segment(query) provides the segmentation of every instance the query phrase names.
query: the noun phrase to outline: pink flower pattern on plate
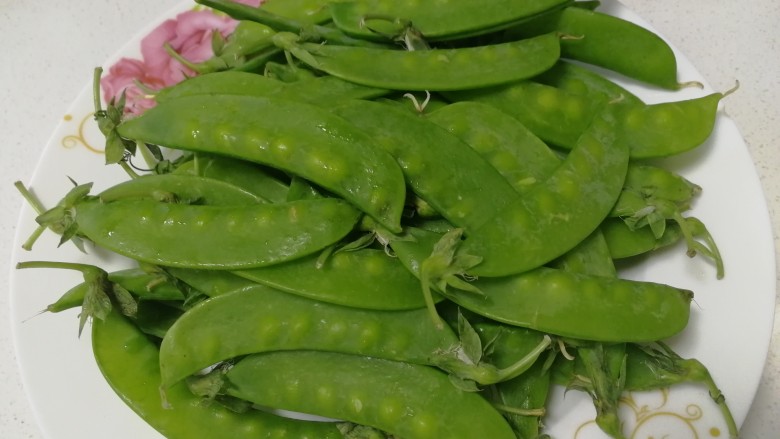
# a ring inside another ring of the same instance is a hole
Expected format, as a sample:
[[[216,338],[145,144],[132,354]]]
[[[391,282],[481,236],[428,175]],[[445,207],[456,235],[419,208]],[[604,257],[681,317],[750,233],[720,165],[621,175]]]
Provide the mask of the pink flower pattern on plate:
[[[230,17],[219,15],[209,10],[194,10],[181,13],[174,18],[164,21],[145,37],[141,41],[141,59],[123,58],[110,67],[107,74],[100,80],[105,102],[118,98],[124,90],[126,97],[125,114],[138,115],[155,105],[155,101],[148,96],[148,90],[156,90],[173,85],[196,73],[171,57],[165,49],[166,43],[186,59],[195,63],[205,61],[214,55],[211,45],[213,32],[220,32],[224,38],[233,32],[238,22]],[[257,7],[263,0],[234,0],[235,2]]]

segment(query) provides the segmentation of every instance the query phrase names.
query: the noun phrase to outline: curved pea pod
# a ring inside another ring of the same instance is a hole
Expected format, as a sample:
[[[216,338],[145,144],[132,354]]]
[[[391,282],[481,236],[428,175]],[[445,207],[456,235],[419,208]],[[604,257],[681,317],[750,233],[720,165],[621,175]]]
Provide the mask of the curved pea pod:
[[[387,256],[383,250],[369,249],[337,252],[329,257],[322,266],[317,255],[266,267],[235,271],[238,276],[290,293],[334,304],[365,309],[394,310],[421,308],[425,306],[422,296],[419,292],[419,282],[398,260]]]
[[[514,203],[508,206],[479,228],[467,232],[459,250],[463,254],[480,256],[483,261],[469,272],[475,275],[495,277],[518,273],[538,267],[565,253],[594,231],[610,211],[621,191],[627,170],[629,154],[625,144],[615,137],[614,120],[609,111],[601,113],[578,141],[578,146],[572,150],[565,160],[550,178],[527,193]]]
[[[191,268],[240,269],[273,264],[305,256],[335,243],[352,230],[361,214],[341,199],[318,199],[279,204],[262,204],[247,206],[204,206],[163,203],[147,200],[133,200],[104,203],[97,201],[84,201],[76,207],[78,232],[102,247],[136,260],[157,265]]]
[[[249,356],[240,361],[226,373],[228,394],[257,404],[346,420],[373,427],[405,439],[432,439],[436,438],[467,439],[482,437],[494,439],[515,439],[514,433],[499,413],[477,393],[463,391],[454,387],[446,375],[430,367],[367,357],[326,352],[304,351],[292,351]]]
[[[337,77],[366,86],[397,90],[460,90],[502,84],[532,77],[552,66],[559,59],[559,37],[553,33],[523,40],[476,47],[422,50],[400,50],[367,48],[298,42],[298,35],[278,33],[274,38],[278,46],[290,51],[294,56],[311,67]],[[483,65],[490,65],[491,69],[483,69]]]
[[[554,87],[531,81],[520,81],[508,85],[445,93],[445,97],[453,101],[473,101],[495,106],[516,118],[534,134],[549,144],[565,148],[573,148],[579,138],[587,129],[593,118],[601,109],[604,104],[602,100],[594,100],[582,95],[573,93]]]
[[[716,121],[719,103],[730,91],[723,93],[719,92],[696,98],[681,101],[667,102],[649,105],[618,105],[617,116],[620,120],[620,135],[629,144],[632,159],[643,159],[669,157],[691,150],[703,144],[710,137]]]
[[[450,288],[438,292],[467,310],[499,322],[561,336],[605,342],[648,341],[663,339],[677,334],[687,326],[693,292],[666,285],[583,274],[543,267],[519,274],[502,277],[480,277],[470,283],[482,295]],[[403,264],[416,275],[420,275],[420,267],[442,235],[417,229],[410,229],[415,241],[395,241],[390,244]]]
[[[376,102],[362,101],[351,101],[335,107],[333,111],[367,133],[396,160],[402,169],[406,180],[414,193],[426,202],[437,212],[457,226],[472,230],[489,220],[519,196],[507,181],[474,150],[453,134],[431,122],[418,117],[406,110]]]
[[[397,29],[396,20],[406,20],[428,40],[432,41],[458,38],[490,32],[566,4],[567,0],[547,0],[518,2],[509,0],[494,0],[475,2],[466,0],[450,1],[445,5],[435,3],[409,0],[358,0],[356,1],[334,2],[331,6],[331,14],[334,24],[344,32],[357,38],[377,39]]]
[[[676,89],[680,87],[677,78],[677,59],[671,47],[659,36],[650,30],[618,17],[599,12],[576,7],[570,7],[541,16],[508,31],[510,36],[516,38],[556,31],[568,36],[561,41],[562,56],[602,67],[641,81],[669,89]]]
[[[136,118],[125,121],[117,127],[119,134],[126,138],[173,148],[231,156],[271,166],[300,176],[343,197],[395,233],[400,231],[400,220],[405,200],[405,186],[402,172],[391,156],[377,146],[369,136],[353,127],[350,123],[317,106],[283,99],[227,95],[211,96],[206,95],[183,97],[160,104]]]
[[[464,101],[451,104],[430,113],[427,119],[446,129],[464,141],[483,157],[520,193],[524,193],[532,187],[548,178],[561,163],[557,155],[545,144],[516,119],[495,107],[477,102]]]
[[[175,169],[174,173],[196,175],[218,180],[240,188],[262,199],[272,203],[286,202],[289,186],[285,181],[273,175],[264,167],[255,163],[223,156],[208,154],[197,154],[193,159],[181,164]]]
[[[592,99],[608,101],[618,101],[638,105],[643,104],[642,100],[621,86],[595,71],[574,63],[561,59],[557,64],[532,80],[572,93],[585,96]]]
[[[246,205],[262,203],[267,201],[241,188],[222,181],[200,176],[168,173],[170,174],[151,174],[142,176],[116,184],[97,195],[102,202],[133,199],[146,199],[158,201],[191,204],[218,205]]]
[[[454,333],[448,329],[436,330],[424,309],[405,311],[371,311],[326,304],[258,285],[254,288],[218,296],[196,305],[178,320],[168,332],[161,345],[160,358],[163,385],[168,386],[210,365],[247,354],[278,350],[309,349],[344,352],[422,364],[428,364],[436,352],[452,350],[459,342]]]
[[[94,356],[100,370],[109,385],[126,404],[151,426],[169,439],[204,439],[213,437],[216,430],[220,434],[230,438],[287,437],[318,439],[338,439],[343,438],[335,424],[305,421],[280,417],[266,412],[252,410],[241,414],[234,412],[217,403],[205,404],[200,398],[193,395],[183,382],[166,389],[164,405],[160,395],[159,353],[156,344],[128,320],[116,312],[112,312],[103,320],[94,320],[92,330],[92,343]]]

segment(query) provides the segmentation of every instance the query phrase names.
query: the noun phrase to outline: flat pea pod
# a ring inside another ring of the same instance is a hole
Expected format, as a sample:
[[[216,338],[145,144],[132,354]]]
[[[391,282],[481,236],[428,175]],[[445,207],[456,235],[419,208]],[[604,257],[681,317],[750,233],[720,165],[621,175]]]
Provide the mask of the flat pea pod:
[[[125,121],[117,127],[119,134],[126,138],[178,149],[227,155],[271,166],[300,176],[341,196],[392,231],[400,232],[400,220],[405,199],[405,186],[402,172],[393,158],[374,143],[373,139],[344,120],[317,106],[282,99],[228,95],[207,96],[187,96],[159,104],[138,117]]]
[[[494,439],[515,439],[514,433],[499,413],[478,393],[466,392],[456,388],[445,374],[430,367],[361,356],[311,351],[287,351],[248,356],[236,363],[226,374],[228,394],[258,404],[345,420],[373,427],[405,439],[431,439],[435,438],[468,439],[483,437]]]
[[[286,292],[334,304],[365,309],[396,310],[423,308],[425,304],[419,292],[419,282],[398,260],[387,256],[383,250],[371,249],[337,252],[329,257],[325,263],[318,267],[320,258],[316,255],[266,267],[235,271],[236,275]]]
[[[329,246],[344,237],[356,223],[360,215],[352,206],[339,199],[318,199],[279,204],[262,204],[247,206],[204,206],[163,203],[147,200],[132,200],[103,203],[94,200],[81,202],[76,208],[78,231],[99,246],[137,260],[155,265],[194,268],[236,269],[268,265],[305,256]]]
[[[334,24],[347,34],[360,38],[377,39],[391,30],[382,31],[382,20],[390,26],[396,20],[408,20],[414,28],[430,41],[444,40],[485,33],[521,20],[537,15],[568,3],[564,0],[517,1],[495,0],[478,2],[450,0],[445,3],[423,2],[408,0],[358,0],[356,1],[334,2],[331,6],[331,13]]]
[[[218,404],[204,404],[202,400],[191,393],[183,382],[166,389],[165,396],[168,408],[164,408],[160,395],[159,351],[153,341],[128,320],[116,312],[111,312],[105,320],[94,320],[92,328],[92,343],[94,356],[101,372],[108,383],[127,405],[150,425],[169,439],[186,439],[213,438],[216,431],[218,436],[235,438],[288,437],[315,439],[338,439],[343,438],[334,424],[296,420],[277,416],[266,412],[254,411],[238,414]]]
[[[482,295],[450,289],[438,292],[467,310],[496,321],[565,337],[606,342],[651,341],[668,338],[682,331],[687,326],[693,292],[661,284],[574,273],[552,268],[541,267],[524,273],[501,277],[480,277],[470,282]],[[428,257],[441,235],[417,229],[409,229],[415,241],[392,241],[391,246],[403,264],[415,274],[419,276],[421,263]]]
[[[547,179],[561,163],[557,155],[545,144],[516,119],[495,107],[481,103],[465,101],[447,105],[428,114],[427,119],[453,133],[474,149],[492,165],[520,193],[524,193],[533,186]]]
[[[669,89],[679,88],[676,56],[670,46],[659,36],[650,30],[618,17],[595,11],[574,7],[569,7],[527,22],[509,31],[512,37],[527,37],[531,35],[556,31],[569,36],[561,41],[562,56],[609,69],[640,81]]]
[[[416,50],[411,51],[343,46],[298,42],[298,35],[278,32],[274,37],[274,42],[311,67],[337,77],[366,86],[405,91],[413,90],[460,90],[508,83],[532,77],[551,67],[559,58],[559,36],[553,33],[517,41],[474,47],[446,49]],[[491,69],[483,69],[483,65],[490,65]]]
[[[604,103],[600,100],[589,99],[585,96],[554,87],[531,81],[520,81],[511,84],[494,87],[444,93],[445,97],[453,101],[473,101],[495,106],[516,118],[534,134],[549,144],[565,148],[572,148],[591,122],[593,115],[599,112]]]
[[[629,155],[625,144],[614,136],[615,121],[607,111],[603,111],[596,119],[593,124],[578,141],[578,146],[572,150],[554,174],[496,215],[488,222],[467,234],[459,249],[464,254],[482,256],[482,262],[471,270],[475,276],[501,276],[518,273],[538,267],[565,253],[594,231],[607,215],[619,196],[627,170]]]
[[[346,119],[369,135],[392,156],[397,160],[412,191],[453,224],[468,231],[479,227],[516,199],[518,195],[509,183],[473,149],[453,134],[431,122],[420,118],[406,110],[380,103],[365,101],[350,101],[337,106],[332,110],[338,115]],[[443,166],[441,161],[446,159],[447,165]]]
[[[220,270],[191,269],[171,267],[166,267],[166,271],[172,276],[209,297],[214,297],[236,291],[251,289],[256,287],[256,283],[238,276],[228,271]]]
[[[181,164],[175,169],[173,173],[197,175],[221,181],[240,188],[271,203],[279,203],[287,201],[288,184],[275,176],[264,167],[255,163],[223,156],[208,154],[195,154],[191,160]]]
[[[532,80],[573,93],[599,100],[612,101],[618,101],[635,105],[643,104],[642,100],[627,90],[596,71],[563,59],[551,68]]]
[[[368,99],[378,97],[388,93],[387,90],[360,85],[331,76],[320,76],[290,83],[286,83],[276,79],[254,73],[234,71],[226,71],[189,78],[173,86],[160,91],[155,97],[157,102],[164,102],[178,97],[209,94],[223,94],[257,96],[264,97],[273,96],[305,102],[318,103],[326,103],[351,99]]]
[[[531,81],[520,81],[509,85],[464,91],[444,92],[446,98],[455,101],[470,100],[493,105],[514,116],[542,140],[560,148],[569,149],[573,148],[578,139],[606,103],[602,100],[589,98],[583,95]],[[613,102],[615,117],[620,121],[618,134],[628,145],[632,159],[664,158],[689,151],[703,144],[711,135],[717,116],[718,104],[730,91],[723,93],[715,93],[692,99],[647,105],[636,105],[626,102]]]
[[[720,101],[731,92],[722,93],[718,92],[691,99],[640,106],[627,104],[619,106],[618,117],[621,121],[621,137],[627,141],[633,159],[644,159],[668,157],[692,150],[707,141],[713,131]]]
[[[303,22],[315,24],[321,24],[327,22],[331,19],[329,6],[334,0],[265,0],[261,6],[263,9],[276,15],[293,19]]]
[[[97,195],[104,202],[110,202],[123,199],[147,199],[166,202],[175,202],[189,204],[220,205],[243,205],[263,203],[267,201],[246,190],[223,181],[200,176],[168,173],[169,174],[153,174],[145,175],[116,184]]]
[[[387,312],[361,310],[315,301],[258,285],[254,288],[214,297],[193,307],[176,322],[163,339],[160,350],[160,363],[163,386],[169,386],[202,369],[218,362],[253,353],[280,350],[307,349],[351,353],[428,365],[435,352],[451,350],[459,342],[454,333],[448,329],[436,330],[424,309]]]
[[[613,259],[623,259],[648,253],[674,244],[684,239],[680,226],[674,222],[670,222],[666,225],[663,233],[660,237],[656,237],[652,230],[646,227],[635,229],[630,228],[624,221],[618,218],[609,218],[604,221],[600,228],[603,233],[611,255]]]
[[[688,203],[703,190],[701,187],[690,181],[678,174],[664,168],[647,164],[638,163],[629,167],[624,186],[627,188],[632,189],[647,197],[653,197],[665,199],[670,201]]]

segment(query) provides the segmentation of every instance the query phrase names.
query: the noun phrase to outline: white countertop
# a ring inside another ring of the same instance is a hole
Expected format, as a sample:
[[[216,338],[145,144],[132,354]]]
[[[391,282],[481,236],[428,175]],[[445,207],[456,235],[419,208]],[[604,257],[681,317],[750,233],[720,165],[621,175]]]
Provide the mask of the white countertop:
[[[177,4],[179,0],[136,0],[132,2],[85,0],[74,2],[43,2],[0,0],[0,25],[5,42],[0,57],[0,131],[3,141],[0,159],[0,265],[0,378],[0,438],[42,438],[24,391],[16,363],[9,319],[8,275],[11,269],[9,263],[15,227],[22,201],[13,186],[13,181],[29,179],[51,132],[79,91],[91,80],[92,68],[114,53],[146,22]],[[654,1],[624,0],[625,4],[648,21],[688,57],[715,89],[727,90],[739,79],[742,88],[725,101],[725,111],[733,118],[745,137],[763,185],[776,236],[780,230],[780,29],[780,4],[772,0],[729,2],[658,0]],[[775,438],[780,428],[780,339],[776,325],[759,391],[742,429],[742,437],[749,439]],[[73,422],[89,422],[87,413]],[[775,249],[780,248],[780,240],[775,236]]]

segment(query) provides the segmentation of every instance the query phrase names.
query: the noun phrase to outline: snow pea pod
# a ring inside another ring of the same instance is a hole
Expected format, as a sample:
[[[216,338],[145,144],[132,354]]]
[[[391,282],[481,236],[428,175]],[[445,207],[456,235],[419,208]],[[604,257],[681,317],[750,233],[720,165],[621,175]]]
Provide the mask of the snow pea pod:
[[[220,436],[235,438],[288,437],[315,439],[341,439],[342,437],[335,424],[305,421],[280,417],[270,413],[253,410],[242,414],[236,413],[216,403],[204,404],[202,400],[191,393],[183,382],[166,389],[166,406],[160,399],[160,385],[159,352],[154,342],[127,319],[114,311],[103,320],[94,320],[92,330],[92,341],[94,357],[106,381],[125,403],[150,425],[169,439],[204,439],[214,437],[214,432],[218,431]]]
[[[595,11],[574,7],[569,7],[539,17],[507,31],[509,39],[556,31],[572,37],[561,41],[562,56],[609,69],[640,81],[670,89],[679,88],[676,56],[670,46],[659,36],[650,30],[618,17]]]
[[[589,275],[542,267],[519,274],[502,277],[480,277],[470,282],[482,295],[449,288],[439,293],[466,309],[499,322],[567,337],[605,342],[650,341],[667,338],[683,330],[688,322],[692,292],[666,285]],[[436,242],[441,239],[441,235],[417,229],[409,229],[416,241],[392,241],[391,246],[401,262],[418,277],[423,260],[429,257]]]
[[[323,266],[319,266],[319,256],[316,255],[266,267],[235,271],[236,275],[286,292],[330,303],[366,309],[395,310],[420,308],[425,306],[423,299],[419,292],[419,281],[395,259],[387,256],[383,250],[369,249],[338,252],[330,256]]]
[[[247,205],[268,202],[241,188],[222,181],[201,176],[167,173],[169,174],[151,174],[142,176],[116,184],[97,195],[102,202],[110,202],[123,199],[142,199],[189,204],[220,205]]]
[[[255,163],[223,156],[208,154],[194,154],[194,157],[190,160],[178,165],[173,172],[179,174],[199,175],[208,178],[219,180],[242,189],[272,203],[286,202],[289,187],[286,182],[274,175],[266,168]]]
[[[226,71],[205,75],[192,77],[173,86],[162,90],[155,97],[156,102],[162,102],[183,96],[201,95],[208,94],[256,96],[272,96],[313,103],[328,103],[350,99],[368,99],[378,97],[389,92],[386,90],[357,84],[331,76],[319,76],[290,83],[286,83],[276,79],[253,73],[233,71]]]
[[[524,193],[535,185],[547,179],[562,162],[557,155],[545,144],[516,119],[495,107],[475,102],[464,101],[451,104],[430,113],[426,118],[456,135],[488,161],[519,193]]]
[[[320,199],[278,204],[260,204],[248,206],[204,206],[161,203],[148,200],[132,200],[103,203],[93,200],[83,201],[75,207],[78,232],[102,247],[131,258],[156,265],[196,268],[239,269],[272,264],[304,256],[325,248],[343,238],[354,226],[360,215],[352,206],[339,199]]]
[[[551,67],[559,59],[559,36],[553,33],[518,41],[474,47],[407,51],[344,46],[299,42],[297,34],[279,33],[274,36],[274,42],[311,67],[346,80],[367,86],[397,90],[459,90],[503,84],[532,77]],[[490,69],[483,69],[483,65],[491,65]]]
[[[321,108],[310,104],[275,98],[222,95],[214,96],[200,95],[181,97],[158,105],[138,117],[125,121],[117,128],[120,135],[126,138],[173,148],[231,156],[271,166],[298,175],[343,197],[393,232],[400,232],[400,219],[405,199],[405,186],[401,170],[392,157],[384,151],[367,135],[346,121]]]
[[[557,64],[532,80],[573,93],[582,95],[596,100],[615,101],[639,105],[644,102],[626,89],[597,72],[577,64],[561,59]]]
[[[546,142],[565,149],[573,148],[579,137],[592,122],[594,115],[598,113],[607,102],[527,80],[508,85],[474,90],[444,92],[445,96],[452,101],[468,100],[482,102],[498,107],[517,118],[536,135]],[[731,92],[711,94],[692,99],[647,105],[636,105],[629,103],[613,102],[613,111],[619,122],[619,135],[628,145],[632,159],[662,158],[686,152],[703,144],[710,136],[717,117],[718,103]]]
[[[331,14],[335,25],[345,33],[358,38],[376,39],[381,37],[381,33],[373,32],[374,24],[373,18],[390,22],[396,20],[409,20],[414,28],[422,34],[425,39],[432,41],[463,37],[467,35],[474,35],[494,30],[564,5],[567,0],[539,0],[518,2],[509,0],[495,0],[476,2],[465,0],[450,0],[446,2],[423,2],[411,0],[356,0],[358,1],[335,2],[331,5]],[[383,23],[375,23],[379,26]]]
[[[210,365],[246,354],[278,350],[305,349],[323,350],[357,354],[428,365],[437,352],[450,351],[458,345],[458,339],[450,329],[435,330],[424,309],[405,311],[371,311],[333,305],[278,291],[262,285],[253,288],[214,297],[195,306],[179,319],[167,333],[160,347],[160,363],[163,385],[168,386]]]
[[[406,110],[380,103],[365,101],[351,101],[334,107],[334,112],[374,138],[376,142],[397,160],[412,191],[453,224],[468,231],[479,227],[516,199],[518,195],[509,183],[475,151],[457,137],[431,122],[420,118]],[[441,163],[446,157],[446,167]]]
[[[593,232],[607,215],[620,194],[627,170],[629,153],[626,145],[615,136],[615,120],[608,111],[603,111],[596,119],[593,124],[578,141],[578,146],[572,150],[565,160],[550,178],[527,193],[479,228],[468,233],[459,250],[464,254],[479,256],[483,258],[481,263],[473,268],[470,273],[481,276],[501,276],[525,271],[538,267],[563,254]]]
[[[253,355],[242,359],[226,373],[228,394],[258,404],[350,421],[371,426],[406,439],[470,439],[487,436],[492,439],[515,439],[513,432],[501,415],[479,394],[460,390],[453,386],[446,375],[430,367],[361,356],[311,351],[289,351]]]

